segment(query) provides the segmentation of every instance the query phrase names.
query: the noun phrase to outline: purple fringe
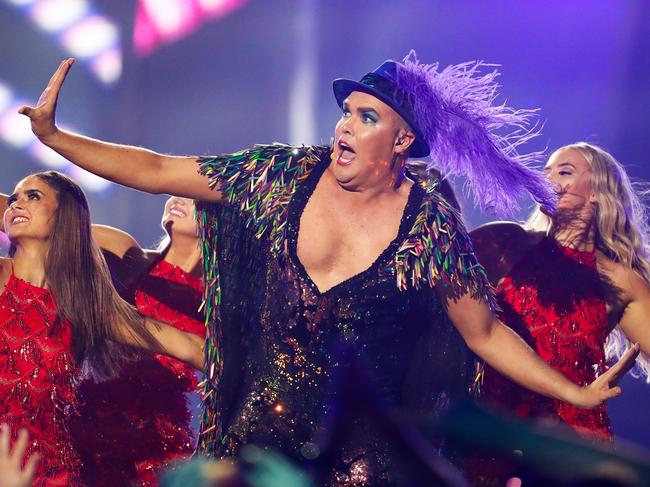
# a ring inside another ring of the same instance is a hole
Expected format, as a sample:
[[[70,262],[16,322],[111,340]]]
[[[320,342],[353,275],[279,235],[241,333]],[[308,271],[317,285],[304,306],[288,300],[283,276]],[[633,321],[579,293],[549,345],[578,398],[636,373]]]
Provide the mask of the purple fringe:
[[[496,70],[479,76],[479,68],[489,65],[476,61],[450,66],[438,72],[438,64],[426,65],[418,62],[415,52],[411,51],[397,67],[397,85],[409,95],[413,104],[415,118],[419,123],[419,127],[431,149],[431,165],[439,168],[444,176],[453,175],[465,175],[476,204],[483,212],[490,211],[500,215],[512,215],[519,207],[519,199],[527,192],[542,206],[551,211],[555,208],[557,197],[550,184],[540,171],[530,168],[531,164],[540,162],[544,155],[542,151],[525,154],[518,154],[518,148],[540,134],[536,126],[529,128],[531,119],[537,110],[518,110],[494,103],[499,85],[494,80],[500,75]],[[503,129],[511,130],[504,135],[496,134]]]

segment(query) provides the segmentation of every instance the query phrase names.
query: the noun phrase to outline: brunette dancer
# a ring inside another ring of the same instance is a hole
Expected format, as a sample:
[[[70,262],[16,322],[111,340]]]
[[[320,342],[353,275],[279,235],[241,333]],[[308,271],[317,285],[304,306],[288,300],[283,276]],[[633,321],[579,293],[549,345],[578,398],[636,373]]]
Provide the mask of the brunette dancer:
[[[84,362],[99,375],[110,375],[117,370],[120,357],[108,344],[111,340],[161,353],[166,353],[200,368],[203,362],[200,338],[143,317],[119,297],[112,285],[102,255],[92,239],[88,207],[84,194],[74,182],[60,173],[50,171],[29,176],[20,182],[8,199],[4,217],[4,227],[11,241],[10,257],[0,259],[0,405],[0,421],[7,423],[15,433],[24,427],[32,438],[26,454],[38,453],[41,458],[34,485],[80,485],[80,463],[78,454],[72,444],[68,420],[78,404],[74,386]]]

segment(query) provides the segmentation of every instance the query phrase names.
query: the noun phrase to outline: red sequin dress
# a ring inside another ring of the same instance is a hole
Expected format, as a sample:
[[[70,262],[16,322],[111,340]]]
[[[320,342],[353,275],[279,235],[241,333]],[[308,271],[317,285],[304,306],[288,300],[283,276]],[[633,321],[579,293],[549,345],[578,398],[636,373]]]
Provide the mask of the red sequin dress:
[[[605,367],[604,345],[608,332],[605,298],[612,288],[597,271],[595,253],[579,251],[558,245],[554,239],[544,239],[512,269],[510,275],[504,278],[498,288],[498,298],[502,311],[499,318],[525,339],[541,358],[576,384],[586,385],[594,380]],[[483,387],[483,397],[486,403],[522,418],[551,418],[568,425],[582,435],[608,440],[612,438],[610,422],[604,405],[590,410],[580,409],[558,400],[546,399],[511,382],[486,365]]]
[[[83,478],[89,485],[124,486],[130,485],[155,486],[158,471],[173,461],[189,456],[193,450],[193,440],[190,426],[191,415],[188,409],[189,394],[197,388],[196,372],[190,366],[171,358],[156,354],[125,365],[118,378],[98,383],[88,380],[80,386],[81,411],[74,423],[76,441],[84,463]],[[135,287],[135,303],[139,311],[146,316],[165,322],[181,330],[203,336],[205,327],[198,314],[202,293],[202,280],[161,259],[148,273],[137,281]]]
[[[70,324],[57,316],[57,306],[51,293],[46,289],[34,286],[16,277],[12,274],[0,298],[0,422],[10,425],[14,439],[21,427],[28,429],[30,440],[26,455],[39,453],[41,457],[33,486],[81,486],[79,479],[80,462],[72,443],[66,421],[75,406],[74,380],[78,371],[71,349],[72,332]]]

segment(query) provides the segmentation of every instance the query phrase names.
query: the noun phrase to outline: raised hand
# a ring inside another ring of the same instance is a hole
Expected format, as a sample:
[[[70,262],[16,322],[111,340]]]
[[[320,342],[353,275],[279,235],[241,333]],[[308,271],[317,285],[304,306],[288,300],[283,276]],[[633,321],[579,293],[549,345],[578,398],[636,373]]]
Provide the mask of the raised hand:
[[[621,389],[617,384],[634,365],[636,359],[640,352],[640,346],[636,344],[628,349],[618,362],[614,365],[606,372],[601,375],[589,385],[583,388],[581,396],[576,402],[575,406],[586,408],[590,408],[595,407],[603,403],[607,400],[617,396],[621,393]]]
[[[28,442],[28,435],[26,430],[21,430],[15,443],[12,451],[10,447],[10,431],[8,425],[2,425],[0,433],[0,487],[30,487],[34,475],[38,461],[38,455],[33,455],[26,461],[24,469],[22,468],[23,458]]]
[[[46,138],[56,133],[57,129],[55,121],[56,106],[60,90],[70,68],[74,62],[74,59],[70,58],[62,62],[50,79],[47,86],[41,95],[35,107],[23,106],[19,108],[18,112],[29,117],[31,121],[31,127],[34,134],[41,140]]]

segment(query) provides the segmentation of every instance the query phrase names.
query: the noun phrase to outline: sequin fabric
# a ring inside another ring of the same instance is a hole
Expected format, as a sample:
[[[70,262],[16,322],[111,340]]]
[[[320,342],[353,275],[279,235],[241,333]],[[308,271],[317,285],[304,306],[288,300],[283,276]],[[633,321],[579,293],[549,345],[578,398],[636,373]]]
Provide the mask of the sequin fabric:
[[[545,238],[515,266],[509,276],[504,278],[498,288],[498,301],[502,309],[501,319],[527,341],[541,358],[576,384],[588,385],[606,368],[604,345],[608,332],[608,322],[606,314],[606,300],[613,294],[612,287],[597,271],[595,253],[579,251],[558,245],[554,239]],[[550,418],[570,426],[582,435],[609,440],[613,437],[610,422],[604,405],[590,410],[577,408],[564,402],[545,398],[517,386],[487,366],[482,389],[484,400],[489,404],[524,418]]]
[[[80,462],[76,452],[72,446],[70,433],[66,422],[75,407],[74,381],[78,372],[71,348],[71,325],[58,317],[56,303],[48,290],[34,286],[15,277],[13,272],[0,298],[0,422],[8,424],[12,431],[14,439],[21,428],[27,428],[30,440],[26,455],[39,453],[41,458],[33,484],[35,487],[46,486],[81,486],[79,476]]]
[[[199,446],[202,453],[221,457],[235,455],[245,443],[278,449],[298,462],[318,458],[322,419],[332,413],[326,396],[332,376],[345,365],[335,351],[341,343],[352,347],[355,356],[369,366],[382,400],[391,407],[407,411],[437,415],[455,397],[466,394],[471,360],[464,342],[447,317],[432,286],[443,278],[490,301],[491,291],[471,251],[471,246],[458,217],[433,189],[425,184],[413,185],[396,237],[368,269],[323,293],[318,290],[297,258],[296,248],[300,217],[312,192],[329,163],[329,148],[278,146],[258,146],[250,151],[201,159],[201,172],[211,177],[212,185],[223,192],[232,205],[198,204],[199,223],[204,247],[208,325],[208,377],[204,394],[204,415]],[[349,439],[340,446],[321,485],[399,485],[400,480],[398,456],[373,426],[358,418],[350,428]],[[446,266],[448,253],[464,250],[467,266],[460,271],[452,258]],[[420,256],[427,261],[413,260],[399,269],[400,253]],[[442,241],[439,266],[430,247]]]
[[[80,413],[73,422],[74,437],[84,463],[82,473],[86,484],[96,486],[156,486],[159,471],[173,461],[188,457],[193,452],[193,437],[190,426],[191,415],[188,409],[190,396],[197,387],[195,371],[187,365],[164,355],[145,354],[140,361],[126,363],[117,379],[96,383],[91,380],[84,381],[80,387]],[[135,282],[135,305],[143,315],[165,322],[183,331],[203,336],[205,332],[204,324],[197,314],[188,314],[184,310],[198,309],[201,300],[202,280],[161,259],[150,271]]]

